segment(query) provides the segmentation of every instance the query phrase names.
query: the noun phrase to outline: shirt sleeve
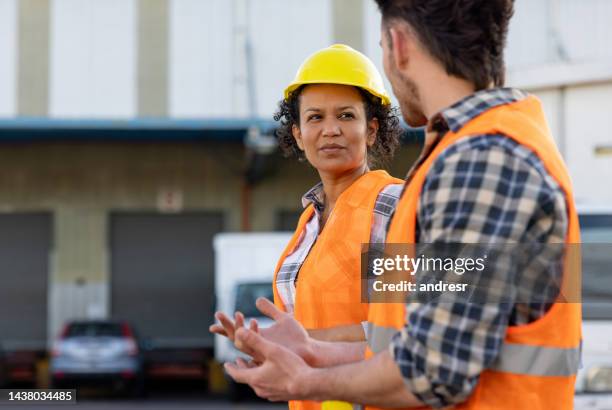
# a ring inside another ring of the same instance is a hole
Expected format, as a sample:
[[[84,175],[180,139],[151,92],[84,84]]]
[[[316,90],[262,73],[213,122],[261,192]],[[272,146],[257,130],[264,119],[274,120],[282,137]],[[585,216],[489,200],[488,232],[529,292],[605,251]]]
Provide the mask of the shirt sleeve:
[[[557,209],[546,204],[563,202],[563,196],[556,185],[524,156],[518,155],[506,146],[507,137],[476,136],[450,146],[434,163],[422,188],[417,217],[420,243],[487,243],[508,241],[519,243],[536,234],[529,227],[540,230],[544,236],[551,231]],[[450,302],[410,302],[406,304],[406,326],[395,335],[390,346],[390,351],[401,371],[406,387],[425,404],[435,408],[439,408],[465,401],[470,396],[483,370],[490,366],[498,355],[513,311],[512,298],[506,303],[467,303],[465,299],[458,298]]]

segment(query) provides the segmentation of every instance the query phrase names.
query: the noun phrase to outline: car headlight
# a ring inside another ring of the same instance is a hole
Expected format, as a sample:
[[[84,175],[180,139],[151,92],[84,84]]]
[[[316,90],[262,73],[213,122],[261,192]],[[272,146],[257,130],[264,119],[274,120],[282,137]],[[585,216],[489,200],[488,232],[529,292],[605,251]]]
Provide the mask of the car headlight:
[[[612,392],[612,367],[602,366],[591,367],[587,372],[585,382],[585,392],[592,393]]]

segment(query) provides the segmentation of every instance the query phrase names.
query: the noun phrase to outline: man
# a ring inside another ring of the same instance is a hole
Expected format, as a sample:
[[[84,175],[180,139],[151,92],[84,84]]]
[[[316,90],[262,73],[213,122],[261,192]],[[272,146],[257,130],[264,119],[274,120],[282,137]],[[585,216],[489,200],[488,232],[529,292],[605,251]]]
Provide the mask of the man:
[[[236,344],[255,358],[252,363],[225,364],[228,372],[236,381],[250,384],[258,394],[271,400],[341,400],[384,407],[422,406],[491,409],[539,408],[572,409],[573,387],[579,359],[581,309],[577,303],[563,303],[557,282],[564,290],[568,281],[568,260],[563,267],[559,254],[547,251],[546,245],[579,243],[578,223],[568,174],[551,136],[538,99],[517,90],[500,88],[504,81],[503,51],[513,6],[512,0],[376,0],[383,16],[381,29],[384,67],[407,123],[413,126],[426,126],[427,134],[422,154],[408,174],[404,191],[389,227],[387,242],[427,244],[446,243],[519,243],[540,250],[527,264],[508,268],[500,275],[527,281],[519,292],[508,292],[503,303],[475,303],[459,298],[446,302],[408,300],[405,306],[405,326],[393,336],[388,347],[362,361],[363,345],[323,343],[310,340],[292,318],[276,310],[268,301],[258,301],[258,307],[278,322],[274,329],[260,333],[240,327],[236,333]],[[370,328],[374,337],[394,330],[398,312],[382,309],[370,312]],[[492,286],[481,289],[487,298],[499,290]],[[555,288],[553,297],[537,297]]]

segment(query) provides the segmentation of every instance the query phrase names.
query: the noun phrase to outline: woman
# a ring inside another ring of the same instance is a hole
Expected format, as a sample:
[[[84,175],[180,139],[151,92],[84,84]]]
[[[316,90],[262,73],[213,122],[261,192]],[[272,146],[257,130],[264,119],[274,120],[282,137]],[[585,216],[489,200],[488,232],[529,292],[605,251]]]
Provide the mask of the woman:
[[[345,45],[335,45],[312,54],[301,66],[294,81],[287,87],[274,119],[281,122],[277,134],[282,152],[308,161],[318,172],[321,181],[301,198],[305,208],[300,218],[296,231],[282,255],[276,269],[273,283],[275,303],[280,309],[293,314],[313,338],[331,341],[365,341],[363,323],[367,322],[368,304],[362,303],[361,284],[361,266],[362,244],[383,242],[386,225],[404,182],[381,170],[371,171],[371,167],[389,160],[398,145],[401,132],[398,118],[391,106],[380,75],[371,61],[360,53]],[[222,325],[212,325],[211,332],[232,335],[234,325],[224,314],[216,314]],[[291,409],[321,409],[321,404],[312,402],[290,402]],[[237,324],[242,325],[243,317],[236,315]]]

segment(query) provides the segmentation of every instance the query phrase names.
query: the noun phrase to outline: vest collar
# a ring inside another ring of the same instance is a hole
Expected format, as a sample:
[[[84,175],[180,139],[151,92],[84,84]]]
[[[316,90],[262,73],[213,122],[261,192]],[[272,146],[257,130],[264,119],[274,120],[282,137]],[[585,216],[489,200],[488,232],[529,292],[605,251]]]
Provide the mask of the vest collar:
[[[510,88],[494,88],[477,91],[473,94],[466,97],[441,111],[432,117],[428,123],[427,128],[428,132],[434,131],[439,135],[444,135],[448,130],[456,132],[463,127],[466,123],[488,110],[501,105],[513,103],[528,97],[527,93],[518,89]]]
[[[388,176],[387,172],[383,170],[372,170],[365,173],[358,178],[340,195],[338,199],[345,199],[349,197],[347,203],[352,206],[359,206],[365,196],[369,195],[369,189],[374,188],[379,178],[384,176]],[[323,212],[325,205],[325,194],[322,182],[319,182],[309,190],[302,196],[302,206],[305,208],[311,204],[312,204],[316,212],[319,213]],[[359,192],[355,192],[360,188]]]

